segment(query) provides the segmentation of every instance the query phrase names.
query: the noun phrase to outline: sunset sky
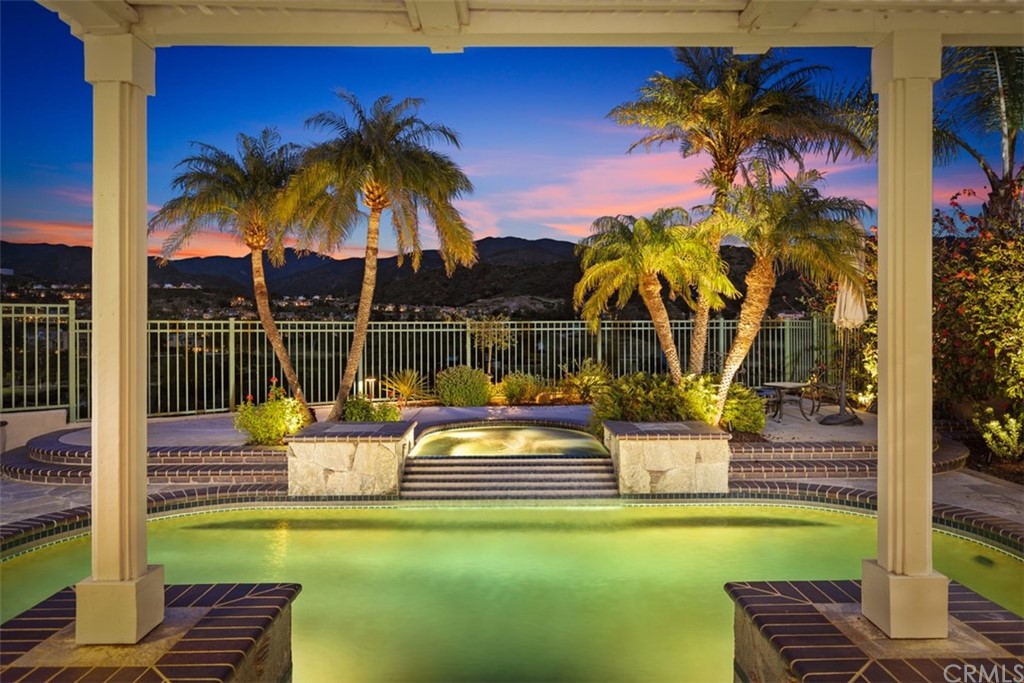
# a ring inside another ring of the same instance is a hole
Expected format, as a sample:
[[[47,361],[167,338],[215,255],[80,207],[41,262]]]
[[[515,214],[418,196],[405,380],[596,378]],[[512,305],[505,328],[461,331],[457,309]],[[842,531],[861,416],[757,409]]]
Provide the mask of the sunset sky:
[[[431,54],[425,49],[355,48],[172,48],[157,50],[156,96],[149,99],[149,207],[152,212],[170,197],[175,164],[190,153],[190,141],[202,141],[234,152],[237,133],[256,135],[265,126],[276,126],[285,141],[305,143],[323,138],[303,125],[307,117],[324,110],[341,111],[335,92],[339,87],[354,93],[367,105],[380,95],[425,97],[421,118],[448,124],[462,136],[462,149],[446,149],[477,186],[474,195],[457,203],[475,235],[576,240],[586,234],[593,219],[610,214],[646,215],[661,207],[679,205],[689,208],[709,201],[709,193],[694,182],[709,160],[703,156],[682,159],[674,148],[625,154],[640,132],[615,126],[605,115],[615,106],[631,99],[653,72],[677,73],[670,49],[468,49],[462,54]],[[91,88],[83,79],[82,45],[55,14],[32,2],[0,1],[0,232],[3,240],[91,245]],[[826,172],[826,191],[876,203],[876,171],[873,163],[808,159],[807,165]],[[853,48],[789,50],[786,55],[833,68],[832,78],[848,84],[868,77],[869,51]],[[967,159],[935,171],[936,206],[944,206],[950,195],[966,186],[982,190],[984,178],[974,161]],[[221,234],[197,238],[177,256],[246,253],[242,246]],[[362,254],[362,237],[356,234],[338,257]],[[154,234],[149,248],[158,253],[162,237]],[[384,253],[395,243],[389,234],[382,245]],[[424,245],[434,245],[428,228]],[[985,149],[996,155],[994,140]]]

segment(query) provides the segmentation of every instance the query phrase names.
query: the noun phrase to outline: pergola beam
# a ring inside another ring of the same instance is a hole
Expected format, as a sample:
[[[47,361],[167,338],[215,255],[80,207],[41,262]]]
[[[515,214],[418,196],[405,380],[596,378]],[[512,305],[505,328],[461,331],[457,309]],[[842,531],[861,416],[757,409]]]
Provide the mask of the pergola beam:
[[[733,46],[749,51],[774,46],[875,46],[894,31],[911,31],[941,34],[946,45],[1024,45],[1024,0],[999,0],[983,3],[960,3],[895,0],[883,3],[860,0],[750,0],[744,5],[726,0],[714,3],[690,1],[650,4],[599,2],[524,2],[448,0],[384,0],[374,3],[356,0],[217,0],[164,2],[149,0],[126,3],[119,0],[40,0],[41,4],[60,13],[76,34],[130,31],[155,48],[182,45],[267,46],[440,46],[447,50],[492,46]]]

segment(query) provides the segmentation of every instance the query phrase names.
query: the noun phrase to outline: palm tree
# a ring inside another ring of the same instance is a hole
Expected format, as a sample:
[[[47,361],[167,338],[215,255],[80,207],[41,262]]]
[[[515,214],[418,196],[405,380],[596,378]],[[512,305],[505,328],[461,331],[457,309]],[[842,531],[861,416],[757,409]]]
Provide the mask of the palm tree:
[[[672,297],[681,296],[692,305],[690,291],[691,285],[716,307],[724,305],[720,295],[733,296],[737,293],[726,275],[726,265],[700,232],[688,226],[689,218],[682,208],[659,209],[649,218],[622,215],[601,217],[592,224],[592,234],[581,241],[577,248],[584,273],[574,289],[574,303],[595,328],[613,296],[621,309],[637,291],[650,314],[673,381],[681,383],[683,375],[678,353],[672,335],[668,315],[661,294],[664,280]]]
[[[673,78],[659,72],[649,78],[638,99],[618,106],[608,114],[619,124],[651,129],[628,150],[677,142],[683,157],[705,152],[712,160],[705,177],[713,189],[713,213],[721,213],[737,174],[755,159],[776,168],[788,160],[801,161],[803,152],[827,150],[834,156],[845,148],[860,154],[864,148],[857,136],[836,117],[828,100],[815,93],[815,78],[826,69],[819,66],[798,66],[800,60],[782,59],[774,50],[754,57],[741,57],[724,48],[677,48],[674,53],[684,72]],[[710,301],[698,292],[689,360],[690,373],[699,374],[703,368],[707,341]],[[722,235],[711,234],[712,246],[718,251]]]
[[[870,209],[862,201],[848,198],[823,196],[816,186],[824,176],[815,170],[800,172],[781,187],[773,187],[769,168],[764,164],[753,164],[750,170],[747,184],[735,187],[729,198],[727,209],[720,218],[725,224],[720,229],[740,236],[753,252],[754,262],[745,277],[746,293],[741,306],[736,335],[724,361],[718,393],[714,423],[721,421],[730,385],[757,337],[775,285],[777,270],[793,269],[800,273],[817,286],[834,279],[846,279],[858,287],[863,287],[862,277],[857,266],[856,253],[862,246],[864,235],[857,222],[858,216]]]
[[[297,220],[282,213],[282,193],[299,168],[302,150],[294,144],[281,144],[279,135],[274,128],[265,128],[257,138],[238,134],[238,157],[206,143],[193,143],[198,151],[176,165],[183,170],[172,179],[172,186],[179,194],[163,205],[149,220],[149,231],[167,228],[173,229],[161,247],[164,258],[169,258],[202,231],[212,229],[233,233],[250,251],[254,297],[259,319],[283,372],[289,389],[313,419],[285,344],[271,313],[263,262],[265,254],[273,266],[284,264],[284,240],[298,227]]]
[[[399,265],[407,254],[415,271],[420,266],[420,210],[425,211],[436,231],[440,252],[449,276],[457,265],[471,266],[478,259],[472,234],[451,202],[472,191],[472,183],[452,159],[428,147],[434,140],[459,146],[459,137],[447,126],[424,122],[416,113],[425,100],[410,97],[395,103],[389,95],[378,98],[367,112],[352,93],[338,92],[338,96],[347,107],[352,121],[343,114],[323,111],[307,120],[307,125],[330,131],[336,136],[307,150],[306,167],[292,189],[294,197],[320,200],[314,211],[306,215],[309,225],[328,229],[323,238],[334,244],[344,239],[355,225],[358,199],[369,209],[363,278],[352,340],[338,395],[327,420],[338,420],[343,416],[344,404],[352,388],[365,344],[376,281],[380,223],[383,212],[389,210],[397,241]]]
[[[943,56],[942,78],[936,90],[935,113],[933,128],[933,160],[940,165],[951,163],[963,152],[977,161],[989,185],[988,197],[982,208],[987,227],[997,235],[1010,238],[1015,230],[1019,234],[1024,211],[1020,189],[1024,182],[1024,164],[1018,165],[1016,160],[1024,125],[1024,48],[1008,48],[957,47],[945,49]],[[858,130],[870,153],[877,153],[878,106],[868,81],[834,94],[838,115],[848,127]],[[992,165],[976,144],[975,135],[999,135],[1001,163]]]
[[[989,229],[1010,238],[1013,230],[1020,233],[1023,209],[1019,189],[1024,180],[1024,163],[1015,168],[1018,143],[1024,125],[1024,48],[998,48],[963,47],[949,49],[944,53],[943,78],[934,136],[935,159],[940,163],[950,162],[962,151],[977,161],[988,182],[989,192],[983,211]],[[971,134],[993,134],[999,135],[1001,164],[994,167],[967,137]]]

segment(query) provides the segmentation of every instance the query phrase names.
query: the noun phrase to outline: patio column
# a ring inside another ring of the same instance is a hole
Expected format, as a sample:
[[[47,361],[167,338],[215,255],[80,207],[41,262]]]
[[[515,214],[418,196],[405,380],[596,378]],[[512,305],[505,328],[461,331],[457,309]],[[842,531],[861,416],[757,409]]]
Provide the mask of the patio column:
[[[932,569],[932,356],[931,352],[932,130],[933,84],[941,72],[941,35],[932,33],[896,32],[884,39],[872,52],[872,85],[879,98],[879,320],[878,519],[877,558],[862,561],[862,613],[891,638],[946,638],[948,621],[948,579]]]
[[[147,314],[146,137],[146,98],[154,92],[155,58],[153,49],[131,34],[103,35],[84,35],[86,80],[93,85],[93,243],[92,446],[92,575],[76,585],[76,642],[84,644],[128,644],[137,642],[164,620],[163,567],[147,564],[146,509]]]

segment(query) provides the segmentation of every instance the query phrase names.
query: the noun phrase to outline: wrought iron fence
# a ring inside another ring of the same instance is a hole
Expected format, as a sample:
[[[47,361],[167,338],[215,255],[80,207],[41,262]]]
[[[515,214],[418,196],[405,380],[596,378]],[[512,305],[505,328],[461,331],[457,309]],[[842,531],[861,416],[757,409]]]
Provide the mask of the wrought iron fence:
[[[667,369],[651,321],[605,321],[595,334],[581,321],[464,321],[456,322],[372,322],[354,391],[380,398],[380,379],[393,371],[415,368],[432,384],[437,371],[454,364],[467,364],[484,369],[498,382],[508,373],[523,372],[554,382],[589,358],[604,362],[617,376],[640,371],[662,372]],[[149,415],[173,415],[228,411],[247,395],[266,396],[271,377],[282,377],[279,365],[258,321],[149,321]],[[74,302],[64,305],[0,304],[0,411],[67,408],[72,421],[88,418],[91,386],[91,320],[76,320]],[[754,387],[765,382],[803,380],[822,363],[832,372],[838,346],[832,324],[822,320],[766,320],[737,380]],[[353,322],[281,322],[279,326],[307,399],[312,403],[332,402],[337,391],[352,336]],[[735,320],[711,320],[705,372],[718,372],[736,332]],[[686,368],[692,326],[691,321],[672,321],[672,331]]]

